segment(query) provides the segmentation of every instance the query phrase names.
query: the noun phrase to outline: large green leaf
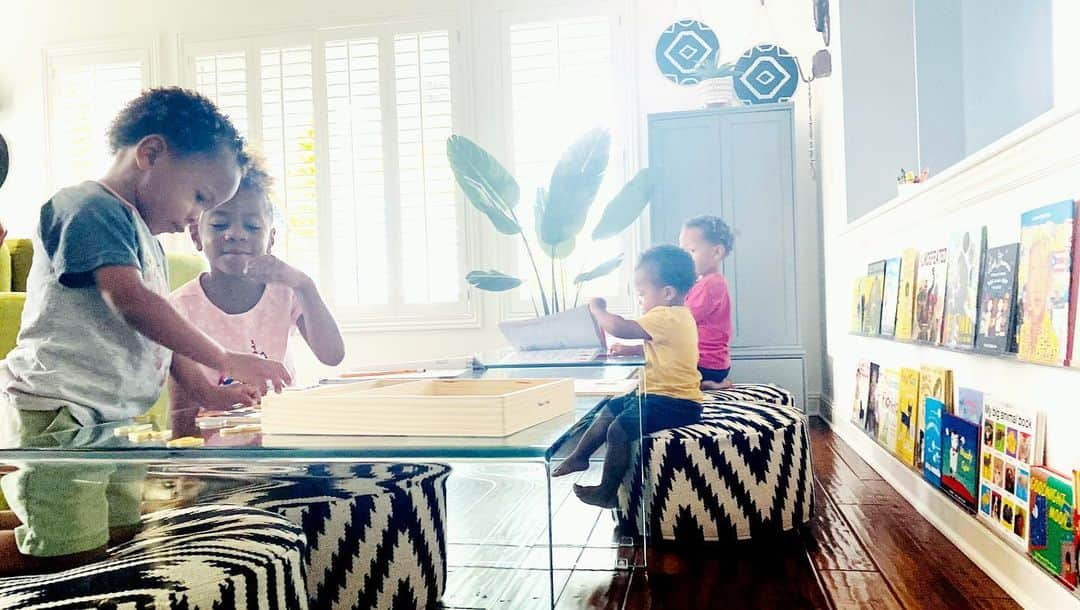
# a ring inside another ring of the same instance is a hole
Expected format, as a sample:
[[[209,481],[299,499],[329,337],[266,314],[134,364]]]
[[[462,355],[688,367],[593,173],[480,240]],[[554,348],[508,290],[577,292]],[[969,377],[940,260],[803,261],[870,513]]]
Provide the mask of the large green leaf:
[[[619,234],[631,225],[641,214],[651,199],[655,189],[654,175],[647,168],[640,170],[631,181],[627,183],[610,203],[606,207],[592,235],[593,240],[605,239]]]
[[[540,238],[543,243],[554,246],[566,242],[580,232],[586,221],[589,209],[599,191],[608,162],[611,137],[605,129],[594,129],[575,141],[567,150],[557,164],[551,179],[547,202],[540,227]]]
[[[447,156],[457,182],[467,198],[474,207],[487,216],[497,230],[504,234],[513,235],[521,232],[520,226],[514,221],[512,210],[518,203],[520,196],[520,188],[515,178],[491,155],[477,144],[462,136],[454,135],[447,140]]]
[[[572,237],[568,240],[560,244],[550,245],[544,242],[540,235],[540,228],[547,203],[547,194],[544,188],[538,188],[534,208],[534,223],[540,249],[549,257],[558,260],[568,258],[574,251],[576,244],[576,238]]]
[[[602,263],[590,270],[579,274],[574,280],[574,284],[579,284],[593,280],[607,275],[620,267],[623,261],[623,254],[620,253],[618,256]]]
[[[493,270],[484,271],[482,270],[474,270],[467,274],[466,279],[469,284],[481,290],[492,292],[500,292],[510,290],[516,288],[522,284],[521,279]]]

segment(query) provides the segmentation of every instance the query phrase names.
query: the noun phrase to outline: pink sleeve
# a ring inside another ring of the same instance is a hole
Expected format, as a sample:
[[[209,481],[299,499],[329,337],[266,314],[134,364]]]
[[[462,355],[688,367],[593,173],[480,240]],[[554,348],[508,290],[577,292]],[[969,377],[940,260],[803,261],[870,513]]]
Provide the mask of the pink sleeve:
[[[728,294],[724,281],[718,278],[706,277],[698,282],[690,291],[687,296],[685,302],[698,324],[714,315],[721,310],[724,304],[728,299]]]

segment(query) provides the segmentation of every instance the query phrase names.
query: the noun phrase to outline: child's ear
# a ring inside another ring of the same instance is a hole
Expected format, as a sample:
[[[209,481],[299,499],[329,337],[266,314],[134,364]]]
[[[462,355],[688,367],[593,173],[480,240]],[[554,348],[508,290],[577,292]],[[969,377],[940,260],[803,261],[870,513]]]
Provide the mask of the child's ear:
[[[276,232],[275,228],[271,227],[269,232],[269,236],[267,248],[267,254],[270,254],[275,243]]]
[[[675,287],[671,286],[663,286],[662,292],[665,302],[665,304],[670,305],[677,298],[679,294]]]
[[[201,235],[199,229],[199,222],[191,223],[188,228],[190,237],[197,251],[202,251],[203,249],[201,242]]]
[[[146,170],[153,166],[165,153],[167,149],[167,145],[164,139],[158,135],[150,135],[145,137],[136,144],[135,154],[136,158],[136,164],[140,170]]]

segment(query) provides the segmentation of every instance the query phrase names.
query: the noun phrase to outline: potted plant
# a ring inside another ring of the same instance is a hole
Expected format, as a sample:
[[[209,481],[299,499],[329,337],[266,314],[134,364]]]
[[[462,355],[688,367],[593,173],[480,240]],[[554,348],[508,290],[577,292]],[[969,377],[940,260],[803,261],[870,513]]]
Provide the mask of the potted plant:
[[[713,65],[704,61],[696,70],[705,107],[721,107],[734,105],[738,102],[734,92],[733,79],[741,73],[735,69],[734,63],[730,62],[718,65]]]
[[[456,134],[447,140],[447,154],[455,179],[470,203],[490,220],[493,227],[501,234],[520,237],[531,265],[535,281],[532,299],[536,316],[554,314],[578,305],[582,286],[589,281],[605,276],[621,266],[622,254],[579,273],[573,280],[573,300],[565,283],[564,262],[573,252],[587,221],[590,209],[597,196],[608,164],[611,138],[607,129],[595,129],[580,137],[564,153],[556,165],[547,188],[539,188],[535,195],[532,213],[535,223],[535,236],[531,239],[523,231],[519,216],[520,188],[517,181],[494,156],[467,138]],[[643,169],[634,176],[607,205],[590,236],[593,241],[615,237],[635,222],[651,199],[655,187],[649,169]],[[515,289],[523,283],[520,278],[497,270],[474,270],[466,275],[467,282],[482,291],[499,292]]]

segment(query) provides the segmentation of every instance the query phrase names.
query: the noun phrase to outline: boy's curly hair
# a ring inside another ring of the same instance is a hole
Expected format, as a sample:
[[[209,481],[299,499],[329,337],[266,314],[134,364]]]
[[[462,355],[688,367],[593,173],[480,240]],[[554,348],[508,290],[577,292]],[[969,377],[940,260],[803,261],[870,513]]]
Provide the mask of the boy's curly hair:
[[[134,145],[147,136],[156,134],[164,138],[172,151],[181,156],[212,153],[223,149],[234,153],[242,165],[243,138],[229,119],[206,97],[196,92],[178,87],[161,87],[147,90],[126,104],[113,121],[108,131],[109,144],[113,154],[124,148]]]
[[[719,217],[711,215],[700,215],[687,220],[684,224],[685,227],[699,229],[706,240],[713,245],[722,245],[728,253],[732,252],[734,245],[734,236],[732,231],[728,224]]]
[[[696,275],[693,260],[687,252],[674,245],[660,245],[649,249],[641,255],[638,265],[639,269],[648,268],[657,284],[661,286],[673,286],[680,295],[685,295],[696,282]]]

